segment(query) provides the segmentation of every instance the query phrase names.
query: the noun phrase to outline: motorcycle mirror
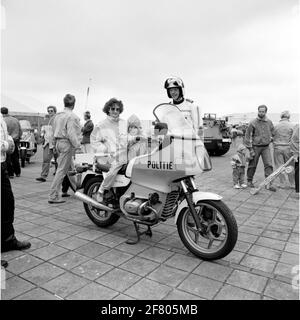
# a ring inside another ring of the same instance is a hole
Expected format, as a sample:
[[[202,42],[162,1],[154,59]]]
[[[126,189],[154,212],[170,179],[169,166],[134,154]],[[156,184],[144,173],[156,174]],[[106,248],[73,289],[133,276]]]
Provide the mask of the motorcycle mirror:
[[[168,131],[168,127],[167,123],[160,122],[156,122],[158,123],[155,123],[154,131],[155,135],[166,135]]]

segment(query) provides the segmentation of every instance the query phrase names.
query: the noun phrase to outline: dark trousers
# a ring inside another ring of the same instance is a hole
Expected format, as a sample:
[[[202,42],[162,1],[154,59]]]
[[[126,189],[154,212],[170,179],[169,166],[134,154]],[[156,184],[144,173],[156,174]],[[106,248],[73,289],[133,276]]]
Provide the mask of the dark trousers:
[[[299,157],[298,156],[298,161],[296,162],[295,163],[295,192],[298,193],[299,193]]]
[[[63,193],[67,193],[68,190],[71,185],[70,184],[69,180],[68,175],[66,175],[63,180],[62,185],[62,191]]]
[[[265,178],[269,176],[273,171],[272,160],[271,154],[269,146],[253,146],[253,150],[255,151],[255,155],[253,159],[249,161],[247,172],[247,181],[252,181],[258,164],[259,158],[262,157],[262,159],[264,166],[264,170]]]
[[[8,153],[6,161],[7,163],[8,176],[14,176],[14,174],[19,175],[20,175],[21,171],[20,163],[19,158],[19,141],[14,140],[15,145],[15,149],[13,153],[9,155]]]
[[[8,174],[6,162],[1,163],[1,246],[3,247],[4,243],[8,241],[13,239],[15,233],[13,225],[14,217],[15,204],[14,197],[12,190],[11,185]]]

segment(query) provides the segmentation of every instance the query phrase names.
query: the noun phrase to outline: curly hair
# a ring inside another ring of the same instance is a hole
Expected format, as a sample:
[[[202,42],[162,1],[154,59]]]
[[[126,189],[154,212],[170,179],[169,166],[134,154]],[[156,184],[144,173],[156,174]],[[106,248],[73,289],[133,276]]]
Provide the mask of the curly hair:
[[[115,104],[120,108],[120,115],[123,111],[123,104],[121,100],[117,100],[116,98],[111,98],[110,100],[106,102],[103,108],[103,112],[107,114],[108,116],[110,108]]]
[[[54,106],[51,105],[47,107],[47,111],[50,111],[48,110],[52,108],[54,111],[54,113],[57,113],[57,108]]]

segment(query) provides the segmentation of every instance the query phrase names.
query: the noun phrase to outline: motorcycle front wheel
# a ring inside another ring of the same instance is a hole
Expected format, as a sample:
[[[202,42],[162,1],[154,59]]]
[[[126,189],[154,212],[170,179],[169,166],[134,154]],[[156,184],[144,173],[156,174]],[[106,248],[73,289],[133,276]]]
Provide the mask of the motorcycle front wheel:
[[[198,257],[204,260],[214,260],[223,258],[232,251],[236,243],[238,235],[238,229],[236,221],[230,209],[220,200],[203,200],[198,202],[195,206],[196,211],[199,217],[201,223],[201,227],[198,231],[189,208],[187,207],[180,211],[177,221],[177,227],[179,235],[183,243],[188,250]]]
[[[108,212],[94,207],[88,204],[84,203],[84,206],[86,213],[93,223],[100,227],[107,227],[112,225],[118,221],[119,217],[117,214]],[[87,182],[84,188],[84,194],[96,200],[96,195],[101,184],[103,180],[102,176],[99,175],[92,178]]]

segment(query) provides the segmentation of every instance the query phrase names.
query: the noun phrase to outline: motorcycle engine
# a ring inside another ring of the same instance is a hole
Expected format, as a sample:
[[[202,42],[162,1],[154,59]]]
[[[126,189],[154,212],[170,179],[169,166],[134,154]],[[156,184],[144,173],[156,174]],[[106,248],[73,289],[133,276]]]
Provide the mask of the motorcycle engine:
[[[136,198],[131,200],[130,200],[125,203],[124,208],[126,211],[127,212],[130,214],[138,215],[138,209],[140,208],[141,204],[147,201],[148,200],[144,200]]]
[[[157,216],[157,212],[152,206],[149,202],[149,200],[137,198],[132,198],[134,199],[129,199],[125,202],[124,207],[125,210],[128,216],[134,217],[134,218],[142,220],[153,221],[155,220]]]

